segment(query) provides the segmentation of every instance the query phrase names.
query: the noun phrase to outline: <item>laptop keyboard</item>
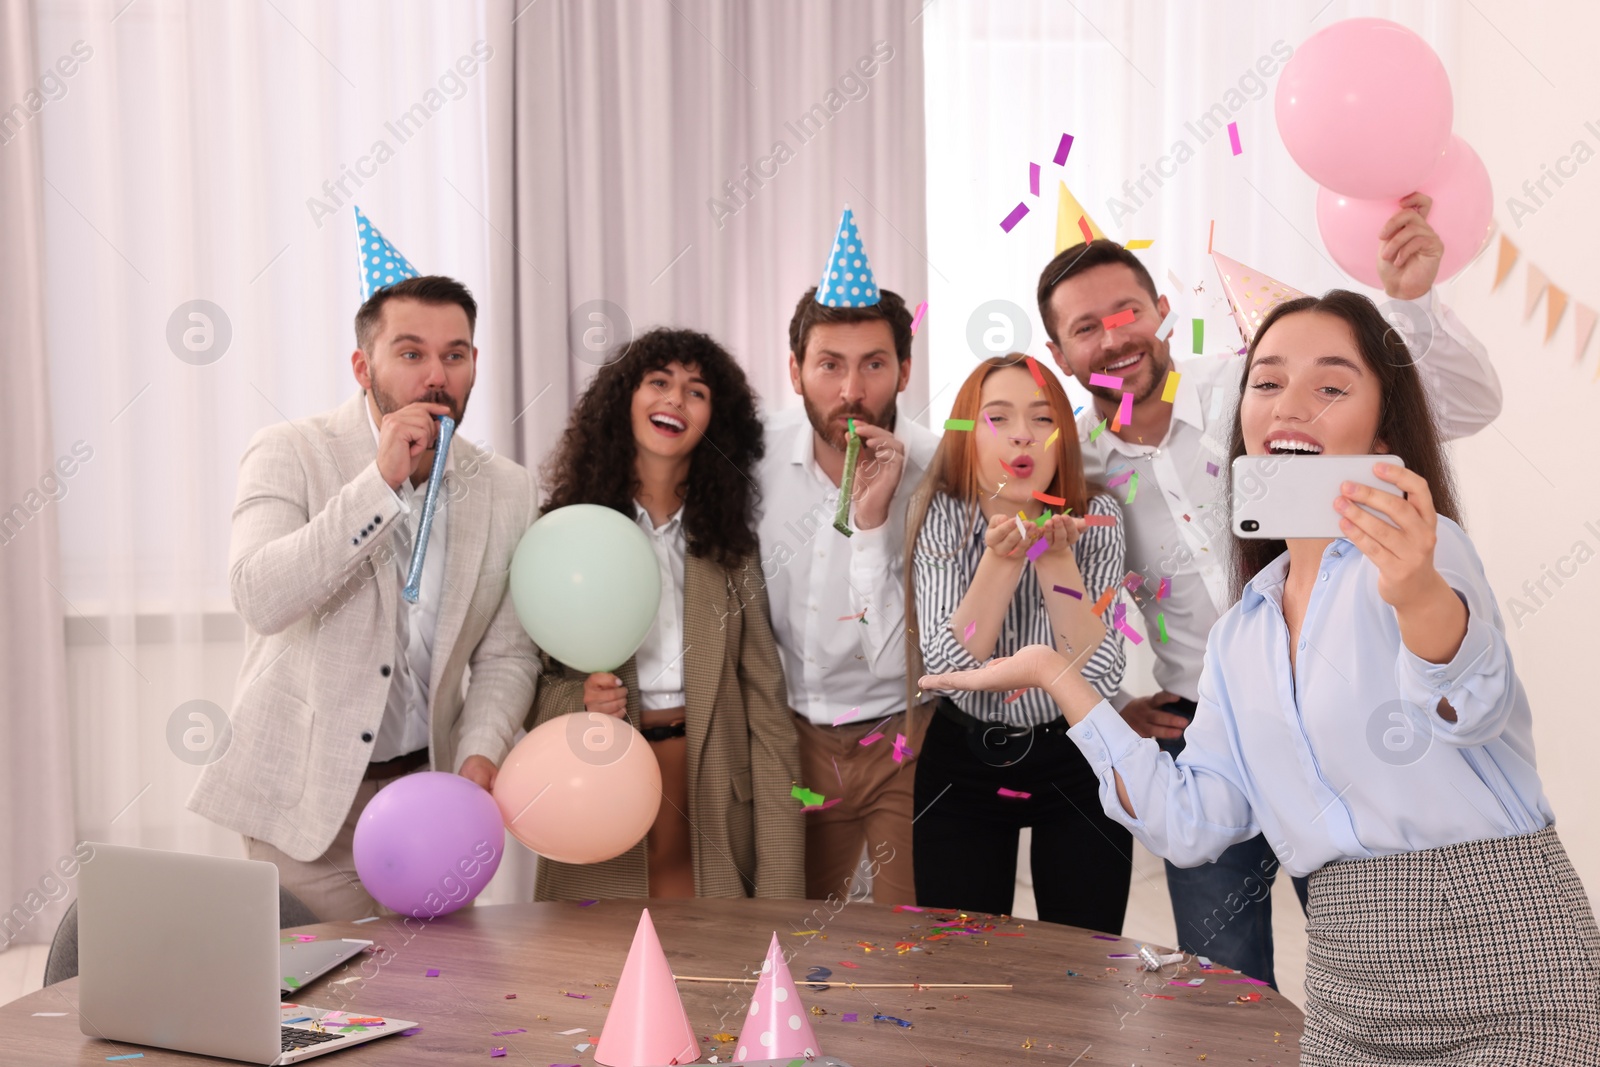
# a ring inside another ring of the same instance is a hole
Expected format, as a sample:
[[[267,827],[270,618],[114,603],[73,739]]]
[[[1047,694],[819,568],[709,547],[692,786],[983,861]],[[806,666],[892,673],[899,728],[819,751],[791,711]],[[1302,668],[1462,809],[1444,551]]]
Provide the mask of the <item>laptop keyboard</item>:
[[[289,1052],[342,1038],[346,1035],[337,1033],[323,1032],[285,1025],[282,1029],[282,1052]]]

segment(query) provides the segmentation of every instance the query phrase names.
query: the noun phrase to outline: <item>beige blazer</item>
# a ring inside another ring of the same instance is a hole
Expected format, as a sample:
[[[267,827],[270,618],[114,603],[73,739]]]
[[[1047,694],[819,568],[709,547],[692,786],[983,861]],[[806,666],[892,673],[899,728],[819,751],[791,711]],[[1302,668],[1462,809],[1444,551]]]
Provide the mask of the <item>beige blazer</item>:
[[[798,743],[770,621],[767,593],[756,556],[734,571],[690,554],[686,559],[684,593],[684,664],[689,810],[696,895],[703,897],[803,897],[805,832],[801,804],[790,793],[800,781]],[[573,865],[540,858],[535,891],[536,900],[648,897],[647,845],[642,841],[621,857],[593,865]],[[582,711],[583,674],[545,656],[531,728],[563,714]],[[616,672],[627,688],[627,719],[636,728],[642,724],[636,662],[631,658]]]
[[[246,653],[234,694],[229,747],[205,769],[187,802],[190,809],[245,835],[266,841],[298,860],[310,861],[325,852],[348,815],[384,714],[397,647],[397,612],[402,602],[390,534],[401,503],[377,472],[375,442],[363,393],[330,413],[271,426],[256,434],[241,461],[229,561],[232,602],[247,627]],[[516,619],[506,580],[513,551],[536,515],[536,494],[530,473],[512,461],[486,453],[458,434],[447,452],[447,491],[439,499],[450,515],[444,579],[429,682],[432,769],[455,771],[470,754],[501,763],[533,700],[538,652]]]

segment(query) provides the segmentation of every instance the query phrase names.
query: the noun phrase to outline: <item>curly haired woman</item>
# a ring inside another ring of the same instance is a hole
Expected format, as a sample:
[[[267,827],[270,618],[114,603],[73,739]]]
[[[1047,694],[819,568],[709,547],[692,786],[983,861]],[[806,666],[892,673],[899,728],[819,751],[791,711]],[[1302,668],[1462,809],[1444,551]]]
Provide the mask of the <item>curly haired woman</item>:
[[[662,770],[662,805],[646,839],[616,859],[584,866],[541,859],[535,893],[538,900],[595,898],[722,896],[803,897],[804,832],[801,809],[789,793],[799,781],[799,751],[770,620],[753,517],[757,495],[752,473],[765,448],[755,398],[739,365],[713,338],[690,330],[655,329],[633,340],[603,366],[585,392],[543,474],[548,497],[543,512],[583,502],[612,508],[635,520],[649,538],[661,571],[662,595],[657,618],[639,651],[615,673],[583,674],[545,655],[529,729],[560,715],[582,711],[624,717],[647,738]]]

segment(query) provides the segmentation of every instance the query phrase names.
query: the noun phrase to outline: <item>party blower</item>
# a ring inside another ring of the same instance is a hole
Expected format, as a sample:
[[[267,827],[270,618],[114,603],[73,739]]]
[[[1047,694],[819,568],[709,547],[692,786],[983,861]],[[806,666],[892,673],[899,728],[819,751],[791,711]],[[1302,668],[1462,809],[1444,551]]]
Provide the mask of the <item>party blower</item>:
[[[448,450],[456,425],[455,420],[446,414],[438,417],[439,424],[433,464],[425,496],[421,518],[410,564],[407,581],[402,593],[405,601],[413,604],[419,601],[421,577],[439,491],[446,463]]]

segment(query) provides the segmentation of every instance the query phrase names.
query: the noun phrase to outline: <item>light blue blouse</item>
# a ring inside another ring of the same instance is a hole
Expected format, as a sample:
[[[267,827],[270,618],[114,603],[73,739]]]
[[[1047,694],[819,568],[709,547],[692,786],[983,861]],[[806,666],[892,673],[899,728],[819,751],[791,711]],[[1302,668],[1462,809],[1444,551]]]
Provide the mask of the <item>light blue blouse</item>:
[[[1456,522],[1439,517],[1434,566],[1466,603],[1470,620],[1460,649],[1448,664],[1428,664],[1403,647],[1394,610],[1377,593],[1378,570],[1345,538],[1326,548],[1304,619],[1294,668],[1290,666],[1282,593],[1289,562],[1287,552],[1261,571],[1209,634],[1195,720],[1186,730],[1186,746],[1176,761],[1136,733],[1105,700],[1069,732],[1098,775],[1103,808],[1154,852],[1184,867],[1212,861],[1229,846],[1264,832],[1285,869],[1306,876],[1324,864],[1535,832],[1555,820],[1536,771],[1529,703],[1513,664],[1491,588],[1471,542]],[[1138,818],[1128,816],[1117,797],[1113,771],[1119,771]],[[1447,699],[1458,719],[1448,723],[1434,709]]]

